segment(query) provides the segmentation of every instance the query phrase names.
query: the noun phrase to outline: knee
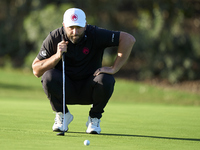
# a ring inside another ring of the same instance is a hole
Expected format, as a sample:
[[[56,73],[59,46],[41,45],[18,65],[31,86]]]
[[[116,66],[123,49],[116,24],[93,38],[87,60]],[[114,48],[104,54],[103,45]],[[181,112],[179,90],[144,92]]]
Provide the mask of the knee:
[[[47,70],[42,76],[42,82],[44,83],[48,83],[53,80],[51,79],[53,78],[52,75],[53,75],[52,70]]]
[[[115,82],[115,80],[113,76],[108,74],[105,74],[102,81],[104,85],[107,85],[114,86]]]
[[[43,86],[49,87],[50,86],[53,84],[54,84],[59,81],[56,80],[62,79],[61,71],[53,69],[49,69],[51,70],[47,70],[43,75],[42,78],[41,82],[42,81]]]
[[[107,87],[112,87],[110,88],[114,87],[115,81],[114,77],[112,75],[108,74],[101,74],[97,76],[96,81],[97,82],[104,87],[109,88]]]

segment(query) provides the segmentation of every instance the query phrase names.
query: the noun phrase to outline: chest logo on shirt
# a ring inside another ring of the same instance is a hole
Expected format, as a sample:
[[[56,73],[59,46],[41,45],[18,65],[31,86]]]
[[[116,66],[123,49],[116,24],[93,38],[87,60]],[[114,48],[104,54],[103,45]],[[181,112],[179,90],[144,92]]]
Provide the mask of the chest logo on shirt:
[[[78,19],[78,15],[77,14],[73,14],[71,17],[72,22],[73,21],[77,21]]]
[[[89,49],[86,47],[84,47],[82,51],[85,55],[89,54]]]

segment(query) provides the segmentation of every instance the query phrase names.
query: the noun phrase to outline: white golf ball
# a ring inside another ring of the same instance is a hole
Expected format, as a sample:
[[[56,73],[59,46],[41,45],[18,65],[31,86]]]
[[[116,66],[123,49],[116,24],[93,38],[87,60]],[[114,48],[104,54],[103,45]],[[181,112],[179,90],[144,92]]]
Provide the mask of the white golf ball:
[[[84,143],[84,145],[88,146],[90,143],[90,141],[89,140],[85,140]]]

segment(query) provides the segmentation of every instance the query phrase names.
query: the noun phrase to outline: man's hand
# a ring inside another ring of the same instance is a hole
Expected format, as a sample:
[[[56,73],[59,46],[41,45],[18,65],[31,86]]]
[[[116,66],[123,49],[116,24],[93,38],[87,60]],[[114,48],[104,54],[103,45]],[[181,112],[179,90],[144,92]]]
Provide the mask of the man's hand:
[[[131,52],[133,46],[135,42],[135,38],[131,35],[127,33],[123,32],[120,32],[120,36],[118,50],[117,56],[115,60],[114,65],[111,67],[104,67],[97,69],[93,75],[96,76],[102,73],[110,74],[114,74],[119,71],[122,66],[124,65],[128,58]]]
[[[97,69],[93,75],[96,76],[102,73],[111,74],[115,74],[117,71],[114,70],[113,67],[104,67]]]
[[[62,54],[65,52],[67,52],[67,50],[68,40],[67,42],[63,40],[63,42],[62,40],[59,44],[58,42],[57,49],[57,54],[56,52],[57,57],[61,59],[62,58]]]
[[[43,75],[45,71],[50,70],[48,69],[54,68],[57,64],[62,58],[62,54],[67,51],[68,40],[67,42],[63,39],[60,43],[59,42],[57,46],[57,50],[56,54],[52,55],[51,57],[46,59],[40,60],[36,57],[34,60],[32,64],[33,72],[36,77],[39,77]]]

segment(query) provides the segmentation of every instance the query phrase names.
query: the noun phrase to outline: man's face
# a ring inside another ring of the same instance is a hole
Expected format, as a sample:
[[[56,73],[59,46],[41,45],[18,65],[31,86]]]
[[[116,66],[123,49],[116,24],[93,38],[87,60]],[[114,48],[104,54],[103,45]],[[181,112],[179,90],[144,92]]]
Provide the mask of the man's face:
[[[77,44],[82,38],[84,36],[84,32],[86,28],[86,26],[84,27],[75,26],[65,27],[64,23],[63,25],[65,30],[68,38],[73,44]]]

